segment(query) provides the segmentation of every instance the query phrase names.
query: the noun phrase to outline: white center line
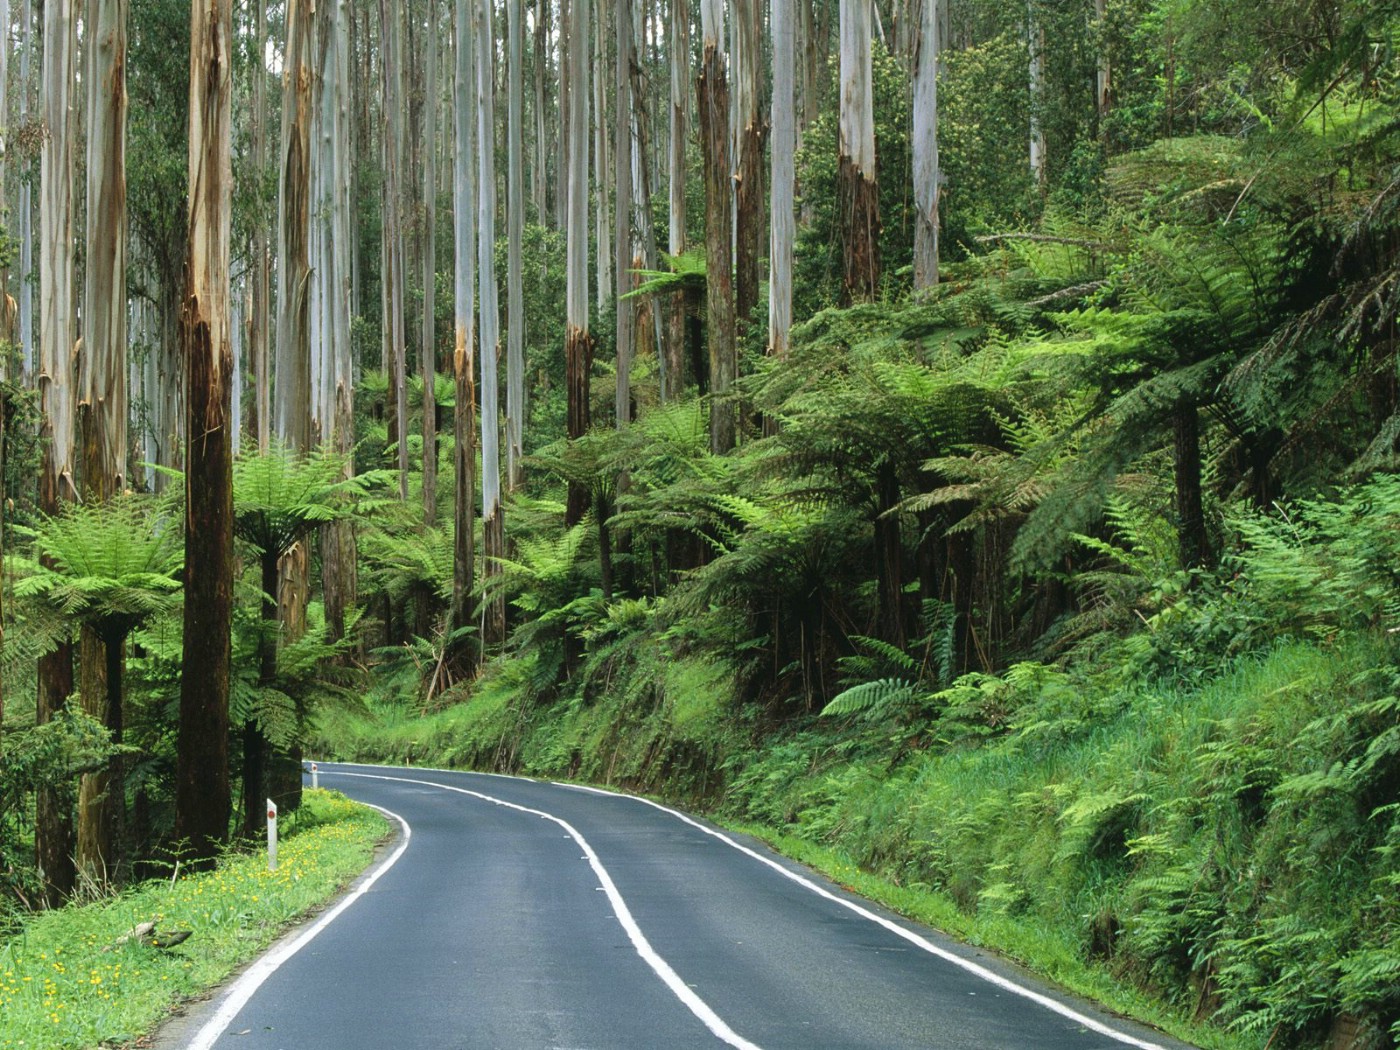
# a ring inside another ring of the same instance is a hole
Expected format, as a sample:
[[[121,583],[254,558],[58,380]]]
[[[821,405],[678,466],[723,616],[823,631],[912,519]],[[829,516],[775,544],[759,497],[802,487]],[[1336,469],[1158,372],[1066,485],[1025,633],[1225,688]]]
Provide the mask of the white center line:
[[[513,810],[546,819],[560,826],[581,848],[609,901],[616,917],[627,933],[636,951],[675,996],[720,1040],[740,1050],[762,1050],[757,1045],[739,1035],[702,999],[692,990],[656,951],[642,932],[609,874],[591,845],[573,826],[561,818],[544,811],[524,806],[476,791],[430,781],[391,776],[357,773],[335,770],[338,775],[427,786],[458,793]]]

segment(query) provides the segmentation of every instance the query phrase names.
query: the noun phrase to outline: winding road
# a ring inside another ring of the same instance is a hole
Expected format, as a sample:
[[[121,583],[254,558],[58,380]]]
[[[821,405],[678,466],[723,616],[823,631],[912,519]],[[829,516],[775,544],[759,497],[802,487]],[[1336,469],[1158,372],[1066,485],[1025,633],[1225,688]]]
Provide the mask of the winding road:
[[[1056,992],[1000,961],[883,911],[757,844],[647,800],[585,788],[482,774],[323,764],[320,782],[384,810],[400,825],[400,841],[337,907],[283,941],[206,1008],[158,1037],[156,1046],[208,1050],[681,1050],[730,1046],[752,1050],[899,1050],[903,1048],[1054,1050],[1185,1050],[1184,1045]]]

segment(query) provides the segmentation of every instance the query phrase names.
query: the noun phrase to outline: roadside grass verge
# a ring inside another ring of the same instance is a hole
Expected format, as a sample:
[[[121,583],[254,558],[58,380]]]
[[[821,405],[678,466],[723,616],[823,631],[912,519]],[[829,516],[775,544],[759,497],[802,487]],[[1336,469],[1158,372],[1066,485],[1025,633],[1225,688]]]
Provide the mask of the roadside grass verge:
[[[265,854],[230,854],[215,871],[147,882],[110,899],[34,915],[13,938],[0,944],[0,1050],[77,1050],[128,1045],[163,1020],[174,1005],[223,981],[235,968],[264,950],[292,921],[332,897],[366,866],[389,827],[383,816],[334,792],[307,790],[301,810],[283,820],[277,871],[268,872]],[[152,920],[160,931],[189,930],[189,939],[165,950],[125,936],[136,924]]]

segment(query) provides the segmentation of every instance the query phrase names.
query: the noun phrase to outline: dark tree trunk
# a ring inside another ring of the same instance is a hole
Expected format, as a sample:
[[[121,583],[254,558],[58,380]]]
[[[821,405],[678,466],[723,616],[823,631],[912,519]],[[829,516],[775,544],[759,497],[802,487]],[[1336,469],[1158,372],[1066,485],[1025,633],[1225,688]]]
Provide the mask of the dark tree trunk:
[[[1189,569],[1213,565],[1213,556],[1204,516],[1202,492],[1198,410],[1192,402],[1181,402],[1176,408],[1173,415],[1175,493],[1180,555],[1183,567]]]
[[[565,355],[566,359],[567,413],[566,423],[568,439],[575,440],[587,434],[590,423],[590,378],[595,341],[586,330],[570,327],[566,334]],[[590,496],[586,485],[571,481],[568,491],[566,510],[566,525],[571,527],[583,519],[588,507]]]
[[[36,860],[44,887],[45,900],[49,907],[59,907],[73,892],[76,884],[75,841],[71,788],[66,785],[41,786],[36,793]],[[36,721],[40,725],[48,723],[63,709],[73,689],[73,646],[64,642],[38,661],[38,687]]]
[[[886,642],[903,647],[906,641],[903,551],[902,533],[898,513],[893,509],[898,505],[901,493],[896,472],[891,464],[885,463],[879,469],[876,482],[877,512],[874,529],[879,585],[879,636]]]
[[[760,244],[764,229],[762,207],[763,200],[762,157],[765,135],[763,126],[755,121],[741,130],[744,142],[735,188],[736,225],[735,246],[735,297],[738,328],[742,333],[753,320],[752,315],[758,301],[760,278]]]
[[[737,439],[737,414],[733,405],[724,401],[737,372],[735,318],[732,269],[729,140],[729,95],[722,57],[712,41],[706,40],[698,86],[698,100],[703,160],[706,212],[707,314],[709,358],[709,393],[712,399],[710,425],[711,451],[719,455],[734,449]]]
[[[839,199],[842,217],[841,229],[845,235],[843,295],[845,304],[874,301],[878,293],[880,269],[879,242],[881,228],[879,214],[878,189],[873,177],[866,177],[849,158],[841,157],[839,174]]]

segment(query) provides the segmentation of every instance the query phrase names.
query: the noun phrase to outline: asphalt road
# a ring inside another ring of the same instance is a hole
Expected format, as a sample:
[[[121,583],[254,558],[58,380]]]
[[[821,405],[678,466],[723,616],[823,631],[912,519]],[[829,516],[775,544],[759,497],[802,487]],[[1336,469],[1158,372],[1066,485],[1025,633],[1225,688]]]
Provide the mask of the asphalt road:
[[[477,774],[323,764],[320,783],[396,814],[406,828],[398,847],[343,906],[283,943],[166,1043],[196,1050],[566,1050],[680,1050],[729,1046],[770,1050],[898,1050],[902,1048],[1081,1050],[1182,1050],[1183,1045],[1051,990],[1004,963],[884,912],[758,844],[644,800],[569,786]]]

